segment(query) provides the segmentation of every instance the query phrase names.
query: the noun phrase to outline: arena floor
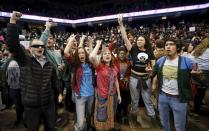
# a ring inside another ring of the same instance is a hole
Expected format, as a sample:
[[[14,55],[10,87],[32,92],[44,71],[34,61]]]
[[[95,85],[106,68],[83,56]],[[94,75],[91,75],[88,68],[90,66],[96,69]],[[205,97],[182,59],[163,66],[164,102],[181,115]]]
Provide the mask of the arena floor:
[[[202,113],[200,117],[200,122],[196,122],[190,115],[188,118],[188,120],[187,131],[209,131],[209,123],[208,125],[209,117],[209,108],[205,106],[203,106],[202,111]],[[150,123],[146,123],[146,119],[145,110],[144,108],[141,108],[140,115],[141,113],[141,118],[140,122],[143,123],[141,122],[145,123],[143,125],[135,121],[131,121],[131,118],[128,125],[123,124],[119,124],[121,128],[121,131],[162,131],[162,129],[158,126],[154,128],[152,127],[148,127],[145,125]],[[15,114],[14,109],[6,109],[8,110],[1,111],[0,114],[0,127],[1,131],[26,131],[26,127],[25,129],[23,125],[15,129],[10,129],[10,127],[15,120]],[[74,121],[74,114],[72,113],[70,113],[62,108],[58,111],[62,119],[63,117],[62,123],[64,124],[60,124],[59,128],[59,131],[73,131]],[[43,126],[41,126],[39,131],[43,131]]]

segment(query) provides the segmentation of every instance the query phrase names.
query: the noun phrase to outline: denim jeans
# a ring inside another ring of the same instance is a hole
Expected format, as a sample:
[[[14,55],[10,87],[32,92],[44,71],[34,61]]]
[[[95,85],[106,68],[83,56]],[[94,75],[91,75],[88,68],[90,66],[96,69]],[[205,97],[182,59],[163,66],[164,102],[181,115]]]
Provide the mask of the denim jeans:
[[[187,103],[181,103],[178,97],[169,96],[165,94],[165,93],[161,91],[159,95],[159,101],[158,105],[160,117],[160,120],[163,127],[164,131],[171,131],[170,126],[170,120],[169,116],[170,114],[170,110],[172,111],[174,118],[174,123],[176,131],[185,131],[186,122],[187,108]]]
[[[93,108],[92,110],[94,100],[94,96],[75,96],[76,112],[77,121],[74,128],[75,128],[75,131],[79,131],[83,130],[85,125],[84,124],[85,117],[86,115],[86,120],[87,124],[90,124],[91,122],[91,118],[93,110]]]
[[[140,81],[136,78],[131,76],[130,78],[129,85],[131,97],[132,101],[131,99],[131,112],[134,113],[138,111],[139,110],[138,106],[140,94],[141,92],[142,98],[143,100],[148,114],[149,116],[154,117],[155,115],[154,107],[152,103],[150,98],[151,94],[151,79],[147,79],[146,82],[146,83],[148,87],[148,89],[143,89],[143,87],[137,87],[141,84],[139,84]]]

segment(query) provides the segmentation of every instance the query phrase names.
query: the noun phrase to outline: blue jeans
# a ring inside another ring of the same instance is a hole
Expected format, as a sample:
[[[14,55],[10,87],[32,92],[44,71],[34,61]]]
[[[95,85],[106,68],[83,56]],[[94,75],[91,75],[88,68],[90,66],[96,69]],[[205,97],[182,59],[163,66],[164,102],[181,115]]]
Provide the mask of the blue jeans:
[[[169,116],[170,114],[170,110],[172,111],[174,118],[174,123],[176,131],[185,131],[186,122],[187,108],[187,103],[181,103],[178,97],[169,96],[165,94],[165,93],[161,91],[159,95],[159,101],[158,105],[160,117],[160,120],[163,127],[164,131],[171,131],[170,126],[170,120]]]
[[[151,94],[151,79],[147,79],[146,82],[146,83],[148,87],[148,89],[143,89],[143,87],[136,87],[141,84],[139,83],[140,81],[136,78],[131,76],[130,78],[129,85],[131,97],[132,101],[131,99],[131,112],[134,113],[138,111],[139,110],[138,106],[140,94],[141,93],[146,109],[149,116],[154,117],[155,115],[155,113],[153,105],[150,98]]]
[[[86,120],[87,124],[89,123],[90,125],[91,121],[91,119],[93,108],[92,110],[94,100],[94,96],[75,96],[76,112],[77,121],[74,128],[75,128],[75,131],[80,131],[84,129],[84,123],[85,117],[86,115]]]

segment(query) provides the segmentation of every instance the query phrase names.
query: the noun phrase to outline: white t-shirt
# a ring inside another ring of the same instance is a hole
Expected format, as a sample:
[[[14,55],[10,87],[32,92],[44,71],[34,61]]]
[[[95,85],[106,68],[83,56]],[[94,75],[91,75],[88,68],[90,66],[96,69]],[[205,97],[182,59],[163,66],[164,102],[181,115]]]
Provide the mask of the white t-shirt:
[[[179,57],[178,57],[173,60],[166,59],[165,63],[163,67],[163,80],[162,91],[169,94],[174,95],[179,95],[178,88],[177,76],[178,68],[178,61]]]

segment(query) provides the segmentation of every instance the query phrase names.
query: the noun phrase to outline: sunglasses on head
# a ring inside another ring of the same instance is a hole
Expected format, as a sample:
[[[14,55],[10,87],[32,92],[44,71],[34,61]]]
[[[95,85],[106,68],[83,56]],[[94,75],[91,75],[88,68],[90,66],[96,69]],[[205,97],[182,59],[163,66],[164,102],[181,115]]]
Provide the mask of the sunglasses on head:
[[[44,45],[31,45],[31,47],[36,48],[44,48]]]

